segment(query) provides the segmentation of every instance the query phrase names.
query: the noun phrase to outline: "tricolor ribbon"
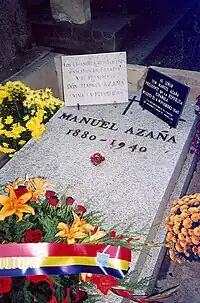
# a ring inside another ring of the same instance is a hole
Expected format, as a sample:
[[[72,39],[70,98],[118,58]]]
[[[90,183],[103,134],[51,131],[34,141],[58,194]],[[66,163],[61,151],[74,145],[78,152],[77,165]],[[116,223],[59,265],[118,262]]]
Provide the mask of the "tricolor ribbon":
[[[103,244],[75,244],[69,245],[65,243],[36,243],[38,244],[30,243],[31,244],[0,244],[0,276],[14,276],[37,275],[42,275],[46,274],[51,275],[68,275],[86,273],[110,275],[118,278],[123,279],[128,270],[131,259],[131,252],[129,248],[118,246],[114,246]]]

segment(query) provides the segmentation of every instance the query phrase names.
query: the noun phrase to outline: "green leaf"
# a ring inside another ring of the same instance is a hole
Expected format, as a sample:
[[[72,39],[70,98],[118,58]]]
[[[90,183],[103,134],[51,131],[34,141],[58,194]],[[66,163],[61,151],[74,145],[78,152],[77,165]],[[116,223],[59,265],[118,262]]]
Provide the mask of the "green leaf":
[[[18,243],[23,242],[23,241],[25,234],[26,230],[31,229],[34,225],[33,223],[26,218],[27,219],[19,222],[16,221],[16,220],[12,222],[11,227],[12,241]]]

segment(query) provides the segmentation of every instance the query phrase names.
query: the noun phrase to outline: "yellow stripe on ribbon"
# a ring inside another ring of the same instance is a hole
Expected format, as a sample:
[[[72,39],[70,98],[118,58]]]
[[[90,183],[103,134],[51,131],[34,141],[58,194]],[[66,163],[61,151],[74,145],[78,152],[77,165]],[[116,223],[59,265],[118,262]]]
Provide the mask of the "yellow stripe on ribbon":
[[[31,268],[50,267],[54,267],[71,266],[75,265],[94,266],[99,266],[97,262],[97,258],[95,257],[62,257],[58,256],[60,257],[18,257],[4,258],[0,258],[0,269],[24,269]],[[129,264],[129,262],[127,261],[113,258],[109,258],[108,263],[108,268],[111,268],[119,270],[128,270]]]

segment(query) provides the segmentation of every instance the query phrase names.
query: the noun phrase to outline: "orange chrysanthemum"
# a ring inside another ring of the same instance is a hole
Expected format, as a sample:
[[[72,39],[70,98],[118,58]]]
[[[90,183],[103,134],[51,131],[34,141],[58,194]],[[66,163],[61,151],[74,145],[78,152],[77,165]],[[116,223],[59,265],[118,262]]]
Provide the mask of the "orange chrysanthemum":
[[[168,231],[166,239],[166,243],[170,250],[170,256],[172,260],[176,261],[181,262],[183,258],[189,261],[200,261],[200,250],[199,246],[200,242],[200,194],[193,194],[195,195],[186,196],[174,201],[170,213],[166,218],[165,223]]]

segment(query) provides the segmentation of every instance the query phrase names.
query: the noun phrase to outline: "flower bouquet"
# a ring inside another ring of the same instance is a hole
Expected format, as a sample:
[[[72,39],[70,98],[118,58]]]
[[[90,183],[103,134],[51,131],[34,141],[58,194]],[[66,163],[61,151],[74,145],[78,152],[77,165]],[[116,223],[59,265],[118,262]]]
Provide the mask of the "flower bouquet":
[[[200,261],[200,194],[195,194],[193,195],[185,196],[180,199],[174,201],[170,213],[166,218],[166,227],[168,231],[166,240],[169,250],[170,258],[174,261],[181,263],[185,260],[190,261]]]
[[[50,89],[40,90],[32,90],[19,81],[8,82],[4,85],[0,85],[0,151],[12,157],[31,137],[38,139],[45,129],[44,125],[50,118],[64,103],[60,100],[53,97]]]
[[[106,230],[101,228],[103,218],[101,213],[94,211],[87,211],[85,206],[76,203],[73,198],[67,195],[69,187],[61,195],[45,188],[52,186],[42,178],[27,178],[18,180],[1,187],[0,204],[0,302],[53,303],[68,303],[97,302],[100,294],[107,295],[109,292],[119,296],[127,298],[134,302],[155,302],[175,291],[176,287],[169,291],[147,297],[138,297],[133,294],[136,289],[142,289],[147,281],[143,280],[139,282],[125,279],[131,259],[131,252],[142,248],[144,244],[137,233],[131,233],[127,230],[122,234],[118,234],[114,229]]]

